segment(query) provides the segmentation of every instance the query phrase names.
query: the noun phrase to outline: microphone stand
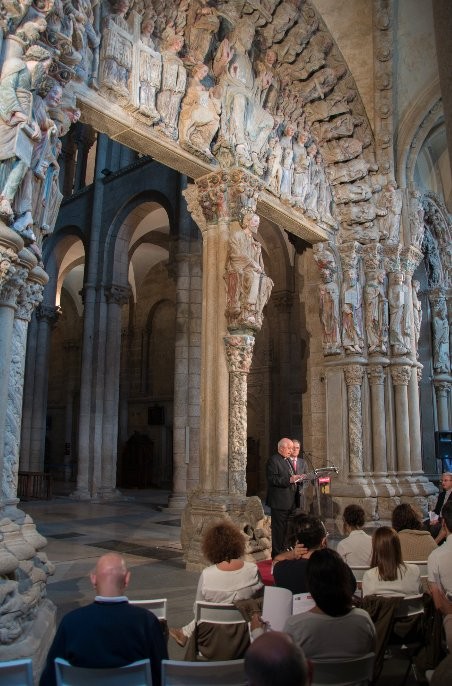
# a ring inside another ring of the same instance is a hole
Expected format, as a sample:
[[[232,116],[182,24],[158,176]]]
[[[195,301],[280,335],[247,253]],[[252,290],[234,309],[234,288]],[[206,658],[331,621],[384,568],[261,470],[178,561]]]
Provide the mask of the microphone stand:
[[[311,459],[312,454],[308,452],[303,450],[302,452],[303,458],[307,463],[309,468],[312,470],[313,478],[310,479],[314,481],[314,485],[317,507],[316,505],[317,514],[320,518],[321,514],[320,497],[319,482],[318,484],[317,470],[315,469]]]

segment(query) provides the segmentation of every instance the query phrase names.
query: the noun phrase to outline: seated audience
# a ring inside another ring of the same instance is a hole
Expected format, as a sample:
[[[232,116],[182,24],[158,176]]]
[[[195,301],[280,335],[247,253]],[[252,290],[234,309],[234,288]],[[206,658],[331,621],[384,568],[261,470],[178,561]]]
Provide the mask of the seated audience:
[[[275,686],[275,684],[284,684],[284,686],[308,686],[311,681],[311,670],[302,651],[287,634],[280,632],[269,632],[261,635],[253,642],[246,653],[244,666],[249,686]]]
[[[430,554],[428,558],[428,580],[434,603],[436,608],[442,612],[444,616],[444,627],[446,635],[447,646],[452,652],[452,500],[450,500],[442,507],[442,526],[444,534],[445,542]]]
[[[404,503],[395,507],[392,514],[392,527],[398,532],[401,548],[403,561],[426,561],[429,555],[437,546],[429,531],[425,530],[420,517],[414,508],[409,503]]]
[[[445,472],[442,474],[441,483],[442,489],[438,497],[436,505],[431,514],[430,520],[427,520],[428,527],[437,544],[441,544],[445,537],[444,529],[442,527],[442,510],[444,506],[448,501],[452,493],[452,472]]]
[[[420,571],[417,565],[403,562],[400,543],[397,532],[389,527],[380,527],[373,533],[373,549],[371,563],[371,569],[364,573],[362,581],[363,596],[373,595],[402,596],[420,593],[421,588]]]
[[[115,553],[108,553],[99,559],[95,569],[90,575],[91,581],[97,593],[94,602],[87,606],[78,608],[65,615],[61,621],[48,654],[45,668],[41,677],[40,686],[55,686],[56,682],[54,660],[58,657],[66,660],[75,666],[93,668],[112,668],[121,667],[136,661],[149,658],[152,672],[152,683],[157,686],[161,683],[161,660],[168,658],[167,647],[159,621],[154,614],[147,609],[129,604],[124,592],[130,580],[130,574],[122,557]]]
[[[369,566],[372,553],[372,538],[362,530],[365,523],[365,513],[363,507],[353,504],[349,504],[344,510],[343,515],[344,533],[347,537],[340,541],[337,547],[337,551],[349,566]]]
[[[196,595],[196,601],[203,601],[227,604],[239,600],[245,600],[262,593],[263,585],[256,563],[241,560],[245,552],[245,537],[233,523],[224,520],[210,527],[205,533],[202,544],[202,552],[212,565],[202,571],[198,584]],[[195,620],[181,628],[170,628],[169,632],[173,639],[181,646],[185,646],[195,627]]]
[[[318,659],[351,658],[363,656],[375,650],[375,628],[367,612],[353,607],[354,586],[351,582],[350,569],[335,551],[327,549],[313,551],[307,565],[307,583],[309,591],[316,604],[312,610],[288,617],[284,629],[303,650],[307,658]]]

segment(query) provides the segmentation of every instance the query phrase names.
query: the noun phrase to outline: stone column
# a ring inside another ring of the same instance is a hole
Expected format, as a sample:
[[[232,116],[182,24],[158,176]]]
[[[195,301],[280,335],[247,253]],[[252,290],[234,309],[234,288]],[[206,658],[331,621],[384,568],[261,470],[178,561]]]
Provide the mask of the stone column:
[[[278,356],[280,372],[280,382],[282,387],[290,388],[292,371],[290,354],[292,329],[291,326],[291,316],[293,300],[293,294],[287,291],[274,293],[272,303],[274,303],[278,316],[278,344],[279,352]],[[276,404],[279,408],[275,420],[279,423],[273,427],[274,431],[272,433],[283,436],[291,434],[291,424],[290,419],[291,415],[290,396],[287,392],[278,393],[277,389],[277,397]]]
[[[349,454],[349,472],[352,477],[358,477],[363,476],[363,445],[362,422],[362,383],[364,374],[363,367],[357,364],[353,364],[344,368],[344,373],[347,390],[348,428]]]
[[[68,374],[66,384],[65,426],[65,449],[64,454],[63,477],[65,482],[69,482],[72,474],[72,459],[74,454],[73,437],[74,407],[74,395],[76,391],[76,375],[78,371],[78,356],[80,348],[77,342],[73,340],[66,340],[63,346],[64,352],[67,357],[67,366]]]
[[[411,476],[410,451],[410,440],[408,402],[408,394],[407,389],[412,373],[412,367],[407,365],[397,364],[390,367],[392,380],[394,386],[395,404],[396,432],[397,458],[397,468],[399,476],[406,477]]]
[[[51,331],[58,319],[61,311],[59,307],[42,304],[36,309],[36,316],[38,321],[35,369],[34,392],[31,426],[30,457],[29,471],[42,471],[44,466],[44,458],[46,427],[48,380],[48,366]]]
[[[229,426],[229,493],[246,496],[247,486],[246,482],[247,438],[247,378],[251,365],[255,340],[253,335],[240,335],[226,336],[224,340],[228,364],[230,385],[229,394],[230,407]]]
[[[121,307],[128,302],[130,295],[130,289],[115,285],[105,289],[107,317],[104,358],[106,372],[104,377],[102,427],[101,474],[98,490],[99,495],[105,499],[117,498],[116,483],[117,449],[119,409],[119,373],[109,373],[109,370],[120,370],[121,338]]]
[[[451,384],[450,380],[440,380],[438,378],[434,380],[434,386],[436,395],[438,430],[441,431],[450,431],[449,416],[449,397],[451,388]]]
[[[24,280],[18,292],[12,339],[12,351],[8,391],[8,403],[5,427],[5,458],[2,482],[3,490],[2,497],[6,505],[18,503],[17,490],[19,464],[19,456],[21,429],[21,419],[24,378],[25,356],[28,324],[34,309],[42,301],[43,293],[43,288],[48,279],[47,275],[37,264],[36,258],[30,251],[23,249],[19,255],[20,263],[24,265],[23,272]]]
[[[387,480],[387,473],[388,469],[387,465],[386,446],[386,423],[385,400],[385,377],[383,365],[370,365],[367,371],[370,384],[371,405],[372,427],[373,472],[376,477]]]

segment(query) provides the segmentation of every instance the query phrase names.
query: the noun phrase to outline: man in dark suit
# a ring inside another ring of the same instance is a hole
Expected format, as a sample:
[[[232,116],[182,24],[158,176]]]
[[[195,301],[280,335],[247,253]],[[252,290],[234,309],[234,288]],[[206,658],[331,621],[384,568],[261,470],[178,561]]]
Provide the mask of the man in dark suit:
[[[272,557],[286,549],[286,540],[288,524],[300,503],[300,496],[299,485],[306,476],[302,471],[304,461],[297,459],[295,465],[292,461],[294,448],[292,440],[288,438],[282,438],[278,443],[278,453],[269,458],[266,469],[268,487],[266,503],[271,508],[272,546]]]
[[[439,494],[437,502],[433,512],[437,516],[436,518],[431,516],[429,525],[430,532],[438,544],[444,540],[445,536],[442,526],[441,518],[442,510],[444,506],[451,496],[452,492],[452,472],[443,472],[441,480],[441,485],[443,490]],[[450,501],[452,503],[452,497]]]
[[[56,682],[54,661],[57,656],[76,666],[94,668],[116,668],[143,659],[150,659],[153,686],[161,686],[161,660],[168,658],[167,648],[162,629],[156,616],[147,609],[129,604],[124,592],[129,582],[130,574],[122,557],[116,553],[108,553],[99,558],[95,569],[90,575],[92,583],[97,593],[94,602],[89,605],[76,609],[63,616],[48,654],[46,665],[41,677],[40,686],[55,686]]]

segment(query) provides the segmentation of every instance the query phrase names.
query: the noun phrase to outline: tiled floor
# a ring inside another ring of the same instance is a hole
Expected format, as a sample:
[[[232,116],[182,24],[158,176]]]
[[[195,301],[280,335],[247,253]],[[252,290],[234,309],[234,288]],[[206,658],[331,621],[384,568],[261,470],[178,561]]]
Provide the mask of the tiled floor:
[[[70,610],[90,602],[94,594],[89,579],[89,572],[94,566],[98,557],[108,551],[117,550],[123,554],[132,572],[128,595],[131,599],[167,597],[168,601],[168,622],[170,626],[181,626],[193,617],[193,603],[199,574],[185,571],[180,542],[180,517],[164,510],[168,499],[168,491],[126,491],[124,500],[111,502],[77,502],[65,497],[57,497],[50,501],[21,502],[20,507],[32,517],[39,532],[47,538],[48,544],[45,550],[48,557],[55,565],[55,573],[48,581],[48,595],[58,608],[57,619]],[[394,686],[400,683],[405,663],[393,660],[387,660],[378,686]],[[170,658],[182,660],[184,652],[171,638],[169,644]],[[413,686],[416,682],[411,674],[406,686]],[[333,548],[337,542],[332,536],[329,541]]]

